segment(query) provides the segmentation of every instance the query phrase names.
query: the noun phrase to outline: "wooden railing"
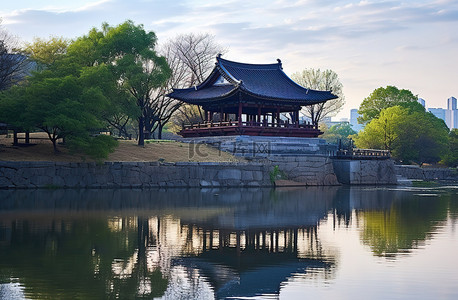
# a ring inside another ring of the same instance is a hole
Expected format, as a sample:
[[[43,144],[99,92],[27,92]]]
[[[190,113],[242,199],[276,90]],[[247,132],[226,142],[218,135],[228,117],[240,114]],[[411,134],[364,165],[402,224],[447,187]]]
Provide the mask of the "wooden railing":
[[[295,128],[314,129],[318,130],[318,126],[307,123],[295,123],[283,122],[279,123],[257,122],[240,122],[240,126],[265,127],[276,128]],[[206,122],[187,125],[183,125],[183,129],[188,130],[194,129],[211,128],[217,127],[234,126],[239,126],[239,125],[239,121],[228,121]]]
[[[348,150],[338,150],[335,157],[340,158],[361,159],[387,159],[391,158],[390,151],[386,150],[362,149],[354,148],[356,149]]]

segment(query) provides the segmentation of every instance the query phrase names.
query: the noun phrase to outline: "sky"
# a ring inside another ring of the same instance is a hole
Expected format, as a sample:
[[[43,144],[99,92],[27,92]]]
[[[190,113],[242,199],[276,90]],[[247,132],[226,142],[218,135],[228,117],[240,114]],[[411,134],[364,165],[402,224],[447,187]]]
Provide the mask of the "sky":
[[[346,101],[344,108],[336,117],[349,117],[350,109],[359,107],[360,103],[376,88],[391,85],[410,90],[416,95],[426,100],[426,107],[446,107],[446,99],[452,96],[458,97],[458,0],[355,1],[305,0],[236,0],[214,1],[192,0],[71,0],[15,0],[17,1],[2,1],[0,8],[1,27],[25,42],[31,42],[34,37],[47,38],[51,36],[61,36],[72,39],[84,35],[93,27],[100,27],[104,21],[114,26],[130,19],[136,24],[143,24],[146,30],[155,32],[160,43],[184,33],[209,33],[214,35],[217,42],[229,50],[223,58],[246,63],[276,63],[277,58],[281,59],[285,73],[289,75],[307,68],[331,69],[339,75]]]

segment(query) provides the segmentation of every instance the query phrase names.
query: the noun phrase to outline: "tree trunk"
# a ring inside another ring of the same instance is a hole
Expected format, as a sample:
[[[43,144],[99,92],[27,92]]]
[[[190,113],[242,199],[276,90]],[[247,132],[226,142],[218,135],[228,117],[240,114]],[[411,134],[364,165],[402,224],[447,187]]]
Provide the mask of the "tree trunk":
[[[144,146],[144,119],[143,115],[138,118],[138,129],[139,129],[138,144],[140,146]]]
[[[17,130],[14,130],[13,133],[13,145],[16,146],[19,144],[18,141],[18,134]]]
[[[162,131],[163,127],[162,123],[159,123],[158,128],[158,139],[162,139]]]
[[[57,148],[57,140],[58,139],[54,138],[52,139],[51,139],[53,146],[54,152],[55,154],[60,152],[59,151]]]

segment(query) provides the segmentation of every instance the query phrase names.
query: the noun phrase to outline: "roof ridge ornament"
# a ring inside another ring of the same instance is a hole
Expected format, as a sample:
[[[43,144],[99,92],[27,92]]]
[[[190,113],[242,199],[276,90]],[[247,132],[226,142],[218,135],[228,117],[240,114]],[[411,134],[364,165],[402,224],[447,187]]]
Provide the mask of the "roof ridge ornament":
[[[277,61],[279,65],[280,69],[282,69],[283,71],[281,59],[277,58]]]

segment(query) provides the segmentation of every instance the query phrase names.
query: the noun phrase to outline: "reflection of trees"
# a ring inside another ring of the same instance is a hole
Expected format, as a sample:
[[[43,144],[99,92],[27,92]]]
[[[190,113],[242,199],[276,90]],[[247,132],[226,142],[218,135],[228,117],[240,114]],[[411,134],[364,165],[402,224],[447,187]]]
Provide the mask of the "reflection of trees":
[[[68,218],[53,218],[49,221],[45,219],[29,217],[21,220],[11,220],[8,226],[11,231],[11,237],[7,245],[0,246],[0,268],[1,278],[5,281],[17,277],[24,289],[24,294],[29,298],[73,299],[77,294],[79,298],[88,299],[103,299],[109,297],[126,299],[159,296],[166,290],[167,282],[158,269],[152,270],[146,270],[143,264],[145,251],[138,246],[142,234],[136,232],[136,223],[126,219],[121,228],[115,228],[112,221],[102,218],[89,218],[84,220]],[[1,227],[7,227],[4,220]],[[143,227],[139,226],[138,231]]]
[[[447,219],[447,211],[450,203],[446,197],[424,197],[412,196],[409,198],[405,198],[393,202],[390,208],[383,210],[367,210],[363,211],[358,214],[359,218],[363,220],[363,229],[361,238],[365,245],[369,245],[375,255],[391,257],[401,252],[407,252],[414,248],[416,248],[432,235],[437,225]]]

